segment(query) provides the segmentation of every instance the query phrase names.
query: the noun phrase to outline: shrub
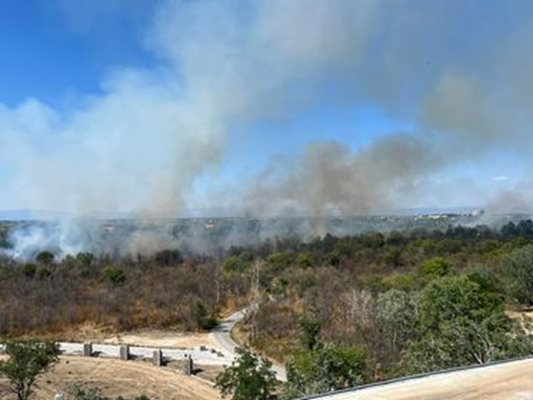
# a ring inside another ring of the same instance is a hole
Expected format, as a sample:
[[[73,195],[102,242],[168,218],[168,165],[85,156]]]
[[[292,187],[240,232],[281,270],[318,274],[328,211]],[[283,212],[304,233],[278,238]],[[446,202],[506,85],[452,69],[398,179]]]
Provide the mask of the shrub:
[[[123,270],[115,266],[109,266],[104,270],[104,274],[106,277],[112,284],[115,287],[123,285],[126,281],[126,276]]]
[[[29,278],[33,278],[35,276],[37,269],[36,265],[32,263],[26,263],[22,268],[22,272],[25,276]]]
[[[444,276],[448,274],[450,270],[450,265],[443,257],[437,257],[432,259],[427,260],[421,265],[421,270],[423,274],[431,277],[440,277]]]
[[[54,254],[48,251],[41,251],[36,257],[36,261],[42,264],[46,265],[50,265],[54,260]]]
[[[202,302],[198,301],[195,303],[193,316],[196,328],[203,330],[209,330],[215,327],[218,322],[216,317],[211,314],[209,314]]]
[[[85,387],[80,384],[72,384],[67,387],[66,391],[71,397],[72,395],[73,400],[104,400],[104,397],[102,397],[101,392],[98,388]]]

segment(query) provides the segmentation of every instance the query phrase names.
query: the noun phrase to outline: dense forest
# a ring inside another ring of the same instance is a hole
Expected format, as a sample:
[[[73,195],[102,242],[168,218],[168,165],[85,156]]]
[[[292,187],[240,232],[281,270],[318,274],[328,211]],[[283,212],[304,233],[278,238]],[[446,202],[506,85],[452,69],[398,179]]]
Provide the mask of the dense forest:
[[[530,354],[533,349],[530,323],[524,316],[533,304],[533,221],[526,220],[516,223],[511,222],[499,228],[451,226],[444,230],[417,229],[384,233],[372,232],[340,237],[329,234],[306,242],[294,237],[265,241],[255,246],[233,247],[213,255],[185,256],[177,250],[161,251],[152,256],[127,257],[119,259],[82,253],[59,260],[49,251],[40,252],[31,263],[4,258],[0,263],[0,335],[8,337],[23,335],[62,338],[84,324],[93,324],[109,330],[127,330],[139,328],[168,328],[203,331],[213,326],[221,312],[252,304],[260,305],[239,328],[237,335],[252,348],[288,366],[289,382],[286,391],[288,398],[406,374],[486,362]]]

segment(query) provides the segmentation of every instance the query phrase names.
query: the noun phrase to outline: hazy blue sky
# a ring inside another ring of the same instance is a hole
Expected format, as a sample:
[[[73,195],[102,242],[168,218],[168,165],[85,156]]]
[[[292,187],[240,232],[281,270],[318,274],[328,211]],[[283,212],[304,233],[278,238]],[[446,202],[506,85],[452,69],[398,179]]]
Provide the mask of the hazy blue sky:
[[[533,47],[533,1],[460,0],[206,0],[4,0],[0,2],[0,185],[0,209],[28,208],[78,211],[124,211],[178,213],[185,207],[239,207],[262,212],[299,208],[317,213],[339,210],[346,213],[374,212],[392,208],[469,205],[526,209],[530,202],[530,155],[533,148]]]

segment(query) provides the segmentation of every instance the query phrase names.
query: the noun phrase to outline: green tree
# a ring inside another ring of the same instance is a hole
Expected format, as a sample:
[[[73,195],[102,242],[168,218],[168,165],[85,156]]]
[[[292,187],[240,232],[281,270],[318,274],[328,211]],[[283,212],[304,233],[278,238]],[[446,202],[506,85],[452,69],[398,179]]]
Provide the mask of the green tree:
[[[33,278],[35,276],[37,269],[36,265],[32,263],[25,263],[22,268],[22,272],[25,276],[29,278]]]
[[[396,248],[392,248],[385,253],[384,258],[385,263],[394,267],[398,267],[402,265],[403,262],[402,257],[402,249],[400,248],[394,247]]]
[[[432,259],[427,260],[422,264],[421,269],[422,273],[431,277],[440,277],[444,276],[448,274],[450,269],[450,265],[443,257],[437,257]]]
[[[227,274],[242,272],[246,271],[251,266],[250,262],[241,260],[243,258],[236,255],[234,255],[227,258],[224,262],[222,267],[224,272]]]
[[[220,374],[216,378],[215,387],[220,390],[223,397],[230,396],[232,400],[268,400],[271,396],[276,387],[275,373],[271,369],[272,365],[269,361],[259,357],[242,348],[237,349],[238,358]]]
[[[0,361],[0,375],[4,375],[9,381],[10,389],[16,395],[18,400],[28,400],[34,391],[35,382],[38,376],[45,372],[58,361],[58,351],[55,344],[49,342],[43,343],[30,341],[7,342],[5,351],[8,356],[8,360]]]
[[[320,343],[320,336],[321,326],[320,322],[310,319],[306,318],[301,321],[301,327],[302,331],[301,340],[303,347],[308,350],[315,350]]]
[[[54,260],[54,254],[48,251],[41,251],[36,257],[36,261],[42,264],[47,266],[51,264]]]
[[[524,331],[517,327],[517,323],[505,316],[503,300],[495,293],[485,290],[481,285],[465,276],[447,277],[432,281],[421,293],[420,299],[418,329],[421,337],[409,345],[404,361],[406,372],[422,372],[464,365],[481,364],[496,360],[519,355],[528,347],[523,345],[530,342],[530,338],[526,337]]]
[[[291,261],[291,255],[287,253],[276,252],[269,255],[266,260],[267,267],[267,271],[273,273],[278,273],[284,270],[290,265]]]
[[[196,330],[197,329],[205,330],[209,330],[215,327],[218,322],[216,317],[212,314],[208,313],[208,312],[204,305],[201,301],[196,301],[193,312],[193,317]]]
[[[503,259],[503,274],[506,287],[506,291],[509,297],[518,302],[529,306],[533,305],[533,245],[530,245],[523,248],[515,250],[508,256]]]
[[[314,261],[313,256],[311,253],[307,252],[303,253],[300,253],[297,258],[296,262],[299,267],[304,268],[309,268],[313,266],[314,265]]]
[[[82,266],[87,267],[91,266],[92,263],[94,259],[94,255],[92,253],[88,252],[80,252],[76,255],[75,259],[78,264]]]
[[[293,399],[308,395],[354,386],[364,382],[367,368],[365,353],[357,347],[344,347],[336,346],[331,343],[319,344],[316,349],[311,351],[305,350],[296,355],[287,366],[287,381],[284,395],[285,399]]]
[[[379,294],[376,304],[376,319],[384,341],[387,340],[390,345],[389,349],[399,351],[413,338],[418,318],[418,304],[414,296],[402,290],[392,289],[384,293]]]

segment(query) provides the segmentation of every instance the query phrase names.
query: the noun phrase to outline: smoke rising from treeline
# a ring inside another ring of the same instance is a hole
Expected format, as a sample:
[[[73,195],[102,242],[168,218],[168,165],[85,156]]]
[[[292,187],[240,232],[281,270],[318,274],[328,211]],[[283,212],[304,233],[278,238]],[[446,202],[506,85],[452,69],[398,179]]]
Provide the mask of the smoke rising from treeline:
[[[345,142],[312,143],[295,156],[290,166],[273,165],[254,181],[236,180],[243,185],[224,197],[252,213],[270,213],[285,209],[318,215],[371,213],[386,209],[407,207],[427,195],[427,180],[450,166],[481,159],[497,149],[520,165],[530,165],[528,154],[532,151],[533,53],[530,42],[533,23],[533,4],[525,0],[510,2],[395,0],[337,0],[185,1],[160,1],[144,39],[149,50],[158,57],[159,64],[151,69],[116,68],[102,80],[102,93],[87,97],[77,109],[57,110],[32,97],[15,107],[0,105],[0,162],[11,170],[2,198],[18,202],[17,207],[68,211],[82,216],[96,211],[127,212],[144,217],[179,214],[187,204],[196,180],[223,162],[233,127],[250,127],[261,121],[282,119],[325,101],[344,106],[375,106],[391,118],[409,122],[412,129],[406,133],[389,132],[354,153]],[[498,192],[490,204],[517,204],[529,209],[530,199],[510,201],[513,191],[507,191],[502,202]]]

